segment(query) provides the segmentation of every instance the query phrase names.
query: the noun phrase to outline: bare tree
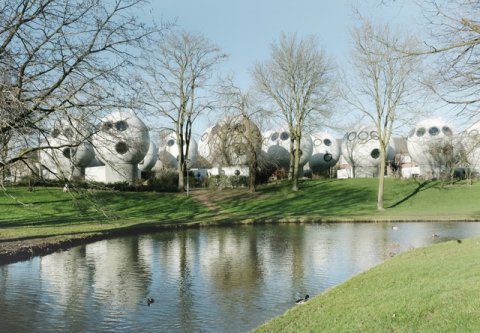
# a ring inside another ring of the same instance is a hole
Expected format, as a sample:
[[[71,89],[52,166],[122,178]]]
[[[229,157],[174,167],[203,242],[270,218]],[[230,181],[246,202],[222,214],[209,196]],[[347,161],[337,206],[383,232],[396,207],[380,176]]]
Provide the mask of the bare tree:
[[[299,163],[301,153],[300,144],[303,129],[310,117],[325,117],[328,113],[328,107],[332,97],[332,67],[315,37],[300,38],[295,34],[287,35],[282,33],[278,41],[272,44],[270,59],[256,64],[253,73],[256,89],[272,103],[272,108],[277,109],[288,126],[290,133],[290,165],[289,176],[292,180],[292,191],[298,191]]]
[[[184,179],[193,124],[199,115],[212,108],[211,102],[208,98],[206,92],[210,79],[218,64],[226,58],[226,54],[222,53],[219,48],[202,35],[185,32],[172,32],[165,36],[163,40],[155,46],[153,52],[147,55],[147,62],[144,67],[145,76],[142,81],[146,94],[147,105],[151,114],[166,118],[170,123],[177,136],[178,154],[177,169],[179,174],[178,191],[184,191]]]
[[[447,103],[457,107],[458,114],[470,118],[478,118],[480,76],[478,74],[478,67],[480,63],[480,8],[478,1],[464,0],[455,0],[447,1],[429,0],[422,2],[422,8],[427,21],[426,27],[430,33],[429,39],[424,42],[424,47],[417,50],[414,54],[429,55],[435,60],[431,77],[427,82],[428,86]]]
[[[123,105],[127,103],[116,94],[121,90],[124,97],[128,95],[127,71],[134,65],[136,47],[142,47],[145,40],[155,29],[147,27],[136,18],[134,11],[143,4],[144,0],[109,0],[103,1],[81,0],[13,0],[0,2],[0,148],[1,153],[0,167],[5,168],[12,164],[26,159],[33,152],[46,148],[47,144],[38,144],[45,138],[55,119],[73,117],[85,122],[89,117],[114,105]]]
[[[259,155],[261,150],[262,140],[262,135],[258,126],[262,118],[266,116],[266,111],[256,106],[255,100],[250,93],[241,91],[243,90],[235,85],[231,78],[227,78],[221,82],[218,94],[221,108],[224,112],[226,116],[218,133],[218,138],[217,142],[221,145],[220,149],[213,149],[220,152],[226,162],[230,162],[234,159],[248,165],[249,169],[249,188],[252,192],[256,191],[257,176],[260,160]]]
[[[384,210],[384,178],[386,167],[386,156],[394,124],[402,114],[408,111],[414,91],[417,87],[414,80],[417,68],[417,58],[405,56],[396,49],[409,50],[414,46],[413,41],[407,38],[402,38],[392,33],[387,25],[374,26],[369,22],[364,20],[362,25],[352,31],[353,44],[352,63],[355,74],[346,85],[345,99],[350,107],[362,114],[377,129],[380,154],[380,161],[377,210]]]

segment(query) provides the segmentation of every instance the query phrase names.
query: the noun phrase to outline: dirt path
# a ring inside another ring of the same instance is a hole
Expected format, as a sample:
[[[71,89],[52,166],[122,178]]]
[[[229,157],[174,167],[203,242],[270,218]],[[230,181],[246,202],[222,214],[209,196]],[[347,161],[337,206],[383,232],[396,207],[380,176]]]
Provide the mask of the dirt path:
[[[192,198],[193,198],[200,203],[206,207],[212,212],[218,212],[222,209],[214,203],[211,199],[210,196],[210,192],[206,190],[197,190],[191,192]]]

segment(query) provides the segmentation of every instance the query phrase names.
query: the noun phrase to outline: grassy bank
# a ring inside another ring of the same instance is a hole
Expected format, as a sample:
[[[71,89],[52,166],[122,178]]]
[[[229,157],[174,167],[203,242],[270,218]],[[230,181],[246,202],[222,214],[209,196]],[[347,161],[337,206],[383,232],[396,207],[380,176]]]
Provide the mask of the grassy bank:
[[[387,179],[386,186],[385,211],[376,211],[376,193],[377,181],[373,179],[354,179],[350,180],[319,180],[302,182],[300,192],[292,193],[288,183],[271,184],[260,187],[258,192],[251,193],[244,189],[205,191],[207,190],[192,191],[189,197],[184,194],[169,193],[93,191],[64,193],[58,188],[38,188],[32,193],[21,187],[10,187],[0,198],[0,240],[8,240],[61,235],[68,236],[77,234],[154,226],[219,223],[273,221],[356,221],[389,220],[480,220],[480,209],[477,202],[480,197],[480,183],[469,185],[459,184],[447,186],[437,182],[421,182]]]
[[[480,276],[480,240],[468,240],[461,243],[453,241],[411,251],[394,258],[312,299],[304,305],[297,306],[254,331],[260,333],[267,332],[477,332],[480,325],[480,287],[478,276]]]

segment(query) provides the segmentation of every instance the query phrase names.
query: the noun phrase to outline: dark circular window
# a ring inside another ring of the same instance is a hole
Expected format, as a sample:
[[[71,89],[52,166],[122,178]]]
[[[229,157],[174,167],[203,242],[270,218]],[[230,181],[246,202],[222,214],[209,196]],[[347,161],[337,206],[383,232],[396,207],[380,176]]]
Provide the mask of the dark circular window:
[[[106,121],[108,122],[103,123],[102,128],[103,131],[108,131],[112,129],[113,127],[113,123],[110,121]]]
[[[355,132],[351,132],[347,135],[347,139],[350,141],[352,141],[356,139],[357,133]]]
[[[62,152],[63,156],[67,158],[67,159],[71,159],[71,148],[64,148]]]
[[[425,133],[426,131],[424,127],[421,127],[417,129],[416,132],[417,137],[422,137]]]
[[[53,138],[57,138],[60,134],[60,130],[59,130],[56,128],[54,128],[51,133],[51,135]]]
[[[128,127],[128,123],[126,121],[122,120],[115,123],[115,128],[119,131],[125,131]]]
[[[363,131],[362,131],[358,134],[358,138],[361,140],[365,140],[368,139],[369,135],[367,132]]]
[[[320,146],[322,144],[322,140],[320,139],[315,139],[314,142],[315,147],[316,146]]]
[[[64,136],[68,138],[72,138],[74,135],[74,130],[73,132],[72,128],[69,127],[67,128],[63,131]]]
[[[171,147],[172,146],[175,144],[175,140],[171,139],[167,141],[167,146]]]
[[[370,134],[371,139],[378,140],[378,135],[377,131],[371,131]]]
[[[124,142],[118,142],[115,146],[115,148],[116,152],[122,155],[128,152],[128,147],[126,143]]]
[[[280,134],[280,139],[284,141],[288,139],[289,139],[289,135],[287,131],[286,133],[285,131]]]
[[[234,173],[237,177],[238,176],[240,175],[240,172],[237,168]]]
[[[323,157],[326,162],[330,162],[332,159],[333,158],[331,154],[329,153],[324,154],[324,157]]]
[[[330,139],[324,139],[324,141],[323,141],[326,146],[330,146],[332,143]]]
[[[439,134],[440,131],[438,127],[434,126],[429,129],[429,133],[431,136],[435,136]]]
[[[277,132],[274,132],[271,136],[271,141],[275,141],[277,140],[279,136]]]
[[[452,134],[453,134],[451,129],[447,126],[443,126],[442,129],[443,134],[447,136],[452,136]]]
[[[372,155],[370,156],[374,159],[378,159],[380,155],[380,152],[378,148],[376,148],[372,150],[370,155]]]

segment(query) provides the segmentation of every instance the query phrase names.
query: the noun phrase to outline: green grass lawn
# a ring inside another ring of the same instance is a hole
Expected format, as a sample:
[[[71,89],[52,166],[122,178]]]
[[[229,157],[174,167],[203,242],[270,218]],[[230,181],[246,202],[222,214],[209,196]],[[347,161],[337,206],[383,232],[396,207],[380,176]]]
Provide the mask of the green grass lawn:
[[[480,240],[465,240],[461,244],[452,241],[414,250],[395,257],[374,268],[351,279],[344,283],[313,298],[304,305],[297,306],[259,328],[254,332],[422,332],[478,332],[480,325]]]
[[[63,193],[61,188],[41,187],[30,193],[24,187],[9,187],[0,196],[0,240],[29,238],[56,235],[70,235],[119,229],[178,224],[247,222],[292,220],[297,221],[363,221],[386,220],[438,220],[443,219],[480,220],[480,183],[447,185],[437,182],[421,182],[410,180],[387,179],[385,193],[385,211],[377,212],[376,207],[377,179],[350,179],[346,180],[310,180],[301,182],[301,191],[291,192],[289,182],[260,186],[257,193],[251,193],[246,189],[210,190],[191,191],[191,196],[176,193],[89,191]]]

